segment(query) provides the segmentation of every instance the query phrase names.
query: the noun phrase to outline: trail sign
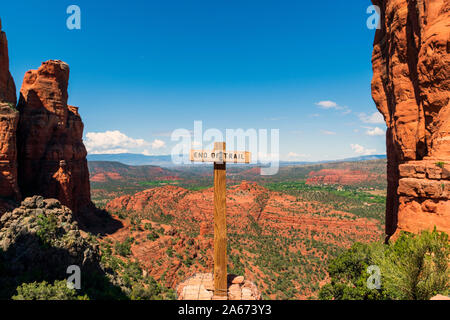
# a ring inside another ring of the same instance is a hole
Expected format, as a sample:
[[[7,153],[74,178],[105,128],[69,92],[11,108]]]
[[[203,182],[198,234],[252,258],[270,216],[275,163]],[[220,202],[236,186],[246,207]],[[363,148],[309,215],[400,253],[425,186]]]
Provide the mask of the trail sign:
[[[201,150],[191,150],[190,155],[191,162],[214,162],[214,295],[219,296],[227,296],[227,236],[226,213],[226,163],[250,163],[251,159],[251,153],[244,151],[226,151],[226,144],[223,142],[216,142],[214,145],[214,150],[209,151]]]
[[[250,163],[250,152],[242,151],[223,151],[216,149],[211,151],[201,150],[191,150],[190,155],[190,160],[196,162],[219,162],[242,163]]]

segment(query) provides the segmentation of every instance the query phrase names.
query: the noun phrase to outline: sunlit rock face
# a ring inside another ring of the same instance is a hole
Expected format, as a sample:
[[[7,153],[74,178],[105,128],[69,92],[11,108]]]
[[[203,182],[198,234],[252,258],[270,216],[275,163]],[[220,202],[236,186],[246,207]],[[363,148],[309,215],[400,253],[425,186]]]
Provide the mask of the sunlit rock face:
[[[387,126],[386,140],[388,163],[387,169],[388,187],[386,218],[386,233],[388,237],[395,235],[401,230],[416,232],[436,226],[438,230],[450,232],[450,79],[450,45],[449,41],[450,27],[450,2],[446,0],[373,0],[374,5],[379,6],[381,12],[380,29],[376,31],[372,61],[373,65],[372,95],[378,109],[384,116]]]
[[[18,107],[20,114],[17,139],[18,145],[19,179],[19,186],[24,196],[39,194],[45,197],[55,197],[76,213],[91,205],[90,194],[89,176],[86,157],[87,153],[82,141],[83,125],[77,108],[67,104],[68,96],[67,90],[69,77],[69,66],[64,62],[57,60],[50,60],[45,62],[36,70],[28,71],[25,75],[20,93]]]

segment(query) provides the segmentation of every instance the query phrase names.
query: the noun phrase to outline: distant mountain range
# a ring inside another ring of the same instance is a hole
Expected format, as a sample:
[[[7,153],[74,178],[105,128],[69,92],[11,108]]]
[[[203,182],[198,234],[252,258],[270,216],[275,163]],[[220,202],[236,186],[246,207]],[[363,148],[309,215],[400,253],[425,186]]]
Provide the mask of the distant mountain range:
[[[171,155],[159,155],[149,156],[141,154],[125,153],[121,153],[119,154],[88,154],[87,159],[89,161],[109,161],[120,162],[127,165],[152,165],[164,167],[172,167],[176,166],[172,162]]]
[[[165,167],[174,167],[178,166],[173,163],[170,155],[155,155],[149,156],[141,154],[125,153],[118,154],[88,154],[87,159],[89,161],[111,161],[120,162],[124,164],[131,165],[151,165]],[[313,162],[301,161],[280,161],[280,166],[301,165],[305,164],[326,163],[330,162],[353,161],[362,161],[382,159],[386,159],[386,155],[369,155],[365,156],[362,156],[336,160],[317,161]]]
[[[322,163],[341,162],[352,162],[365,161],[382,159],[386,159],[386,155],[382,155],[369,155],[354,157],[341,159],[331,160],[326,160],[309,162],[303,161],[304,162],[292,161],[280,161],[280,165],[282,166],[293,165],[316,164]]]

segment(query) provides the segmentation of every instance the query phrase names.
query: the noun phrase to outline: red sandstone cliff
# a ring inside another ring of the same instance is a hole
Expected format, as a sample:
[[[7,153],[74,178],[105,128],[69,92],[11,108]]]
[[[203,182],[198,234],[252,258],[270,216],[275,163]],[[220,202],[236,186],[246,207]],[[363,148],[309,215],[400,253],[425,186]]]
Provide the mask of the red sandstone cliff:
[[[446,0],[372,0],[381,10],[381,28],[376,32],[372,59],[373,65],[372,95],[379,111],[383,114],[388,128],[386,138],[388,162],[388,190],[386,220],[386,233],[388,237],[401,230],[414,232],[435,227],[450,234],[450,141],[450,44],[449,40],[450,28],[450,2]]]
[[[89,178],[86,156],[87,153],[82,141],[83,124],[76,107],[67,105],[68,96],[67,91],[69,75],[69,66],[64,62],[57,60],[50,60],[43,63],[39,69],[28,71],[25,75],[20,93],[18,107],[20,114],[17,137],[19,170],[19,185],[24,196],[38,194],[48,197],[55,197],[75,212],[83,209],[91,204]]]
[[[378,175],[356,170],[344,169],[322,169],[318,171],[311,171],[308,176],[306,183],[314,185],[315,184],[332,184],[349,185],[353,185],[362,183],[366,183],[369,181],[375,181],[378,177]]]
[[[17,182],[17,161],[16,138],[16,132],[19,116],[15,107],[16,103],[16,90],[14,82],[9,70],[9,66],[8,45],[6,35],[1,28],[1,19],[0,22],[0,197],[14,198],[15,200],[19,200],[20,194]]]
[[[14,105],[16,104],[16,89],[14,81],[10,73],[9,68],[8,41],[7,43],[6,35],[2,30],[2,25],[0,19],[0,101],[3,102],[10,103]]]
[[[62,61],[52,60],[43,63],[39,69],[28,71],[25,75],[17,108],[16,88],[9,70],[8,46],[5,32],[0,32],[0,214],[7,205],[6,199],[20,200],[21,196],[28,196],[38,194],[51,198],[57,198],[76,213],[91,205],[90,194],[89,176],[86,157],[87,153],[82,141],[83,125],[77,108],[67,105],[68,95],[67,91],[69,75],[69,66]]]

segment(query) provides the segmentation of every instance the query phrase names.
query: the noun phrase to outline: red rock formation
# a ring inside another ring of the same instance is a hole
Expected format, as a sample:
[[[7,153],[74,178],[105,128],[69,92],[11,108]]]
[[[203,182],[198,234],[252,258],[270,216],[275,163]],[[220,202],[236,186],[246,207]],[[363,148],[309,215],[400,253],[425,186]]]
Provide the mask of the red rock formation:
[[[323,280],[321,273],[329,256],[328,247],[349,248],[355,241],[366,242],[376,241],[382,234],[381,225],[377,220],[359,217],[351,213],[336,209],[335,204],[326,204],[311,200],[303,200],[296,196],[269,190],[253,182],[243,182],[239,185],[229,186],[227,190],[227,226],[231,250],[230,256],[240,256],[245,265],[242,275],[247,279],[253,281],[258,280],[258,288],[262,291],[267,290],[267,274],[251,261],[260,254],[255,254],[255,248],[260,242],[253,235],[259,234],[274,235],[271,241],[279,239],[293,239],[293,235],[297,233],[300,238],[289,245],[283,243],[283,248],[302,255],[315,271],[310,278],[300,277],[293,281],[293,286],[300,288],[300,283],[318,283]],[[106,239],[123,242],[128,237],[132,237],[136,240],[131,246],[132,257],[141,263],[153,278],[175,288],[177,284],[197,272],[210,272],[213,267],[213,214],[214,203],[213,188],[194,191],[167,185],[116,198],[109,202],[106,207],[112,214],[117,213],[121,216],[123,227],[110,234]],[[327,245],[312,250],[301,239],[312,239]],[[311,295],[310,289],[304,288],[294,297],[304,299]],[[156,240],[148,240],[149,234],[164,227],[164,231]],[[238,239],[241,243],[239,253],[232,243]],[[229,266],[235,267],[233,259],[229,259]],[[316,266],[316,259],[324,261]],[[270,298],[274,299],[277,295],[271,294]],[[185,264],[186,259],[193,263]],[[152,224],[152,228],[148,228],[147,224]],[[232,289],[233,294],[239,292]],[[168,253],[169,247],[172,253]]]
[[[43,63],[39,69],[28,71],[25,75],[21,90],[18,106],[20,114],[17,139],[18,147],[19,177],[19,185],[24,196],[40,194],[46,197],[56,197],[65,205],[77,212],[91,205],[90,194],[89,176],[86,157],[87,153],[82,141],[83,124],[77,108],[67,105],[68,96],[67,91],[69,75],[69,66],[64,62],[57,60],[50,60]]]
[[[8,41],[7,43],[6,35],[2,30],[2,25],[0,19],[0,102],[10,103],[16,106],[16,89],[14,81],[10,73],[9,68]]]
[[[20,200],[20,194],[17,182],[17,160],[16,137],[17,126],[19,119],[19,114],[14,107],[6,103],[0,102],[0,197],[12,198],[16,200]]]
[[[14,82],[9,70],[9,66],[8,45],[5,33],[1,31],[1,19],[0,21],[0,197],[5,197],[19,200],[20,194],[17,182],[17,161],[16,138],[16,132],[19,116],[19,114],[16,109],[16,90]]]
[[[69,72],[69,66],[63,62],[51,60],[46,62],[37,70],[28,71],[25,75],[18,107],[16,108],[17,101],[15,84],[9,71],[8,45],[5,33],[1,31],[1,20],[0,23],[0,206],[0,214],[4,203],[9,205],[10,199],[20,200],[21,192],[25,196],[39,194],[51,198],[57,198],[75,212],[91,205],[90,194],[89,176],[86,158],[86,151],[82,141],[83,124],[76,107],[66,105],[68,97],[67,91]]]
[[[308,184],[330,184],[351,185],[376,180],[379,175],[371,174],[359,171],[347,169],[323,169],[319,171],[311,171],[308,178],[306,182]]]
[[[448,170],[450,170],[450,57],[449,53],[450,13],[450,2],[446,0],[373,0],[374,4],[380,7],[381,11],[380,29],[376,31],[372,61],[373,65],[372,95],[379,111],[383,114],[388,128],[386,138],[388,162],[388,189],[386,219],[386,233],[388,237],[401,230],[416,232],[422,229],[429,229],[435,227],[450,234],[450,191]]]

